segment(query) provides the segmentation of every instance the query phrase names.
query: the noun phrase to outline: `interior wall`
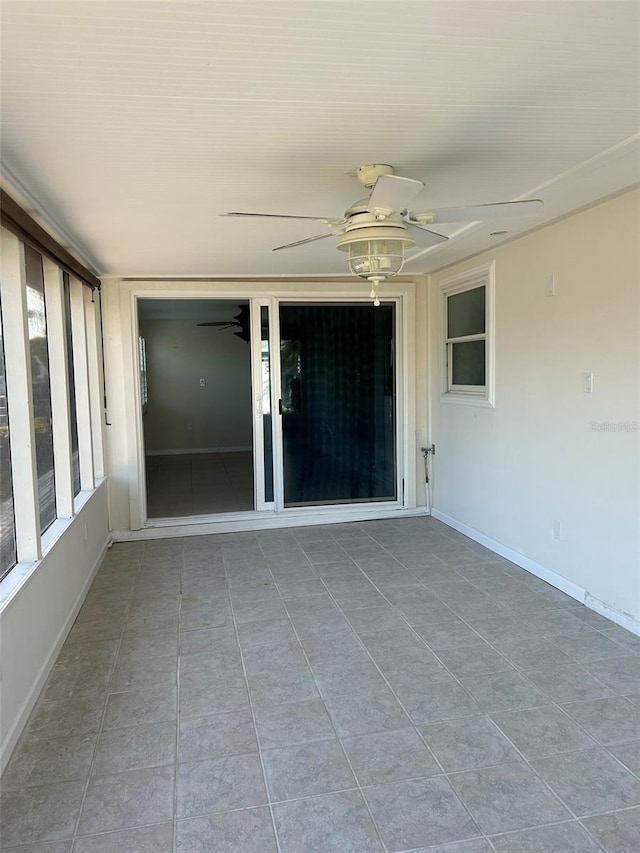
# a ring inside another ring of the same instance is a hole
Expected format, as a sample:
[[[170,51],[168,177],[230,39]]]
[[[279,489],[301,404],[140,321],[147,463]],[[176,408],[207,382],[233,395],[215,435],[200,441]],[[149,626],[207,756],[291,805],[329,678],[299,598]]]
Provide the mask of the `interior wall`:
[[[145,338],[147,355],[148,405],[143,420],[146,452],[173,452],[238,449],[250,449],[252,444],[251,377],[249,344],[233,334],[234,329],[220,329],[216,327],[199,327],[193,319],[146,319],[140,321],[140,333]]]
[[[640,288],[640,192],[633,191],[431,276],[430,305],[432,439],[438,448],[434,463],[434,504],[436,515],[466,531],[486,537],[587,592],[587,602],[614,615],[629,628],[640,630],[640,451],[638,426],[640,419]],[[441,401],[443,347],[440,286],[448,277],[495,260],[496,285],[496,408],[459,405]],[[593,372],[593,393],[584,392],[584,374]],[[554,276],[556,295],[547,295],[550,276]]]
[[[89,496],[79,512],[3,608],[0,617],[0,641],[2,649],[2,687],[0,694],[0,766],[4,767],[28,717],[82,603],[106,550],[110,538],[107,521],[107,489],[104,480]]]

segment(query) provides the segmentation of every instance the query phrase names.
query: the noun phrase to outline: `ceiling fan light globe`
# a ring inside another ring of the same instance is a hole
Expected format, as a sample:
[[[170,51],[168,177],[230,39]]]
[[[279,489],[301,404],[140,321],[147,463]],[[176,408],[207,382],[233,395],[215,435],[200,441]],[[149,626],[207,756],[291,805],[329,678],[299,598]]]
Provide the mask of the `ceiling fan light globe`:
[[[349,255],[349,266],[351,273],[359,277],[369,280],[374,277],[381,280],[398,274],[402,269],[404,262],[404,244],[402,240],[389,238],[378,240],[361,240],[350,243],[348,247]]]

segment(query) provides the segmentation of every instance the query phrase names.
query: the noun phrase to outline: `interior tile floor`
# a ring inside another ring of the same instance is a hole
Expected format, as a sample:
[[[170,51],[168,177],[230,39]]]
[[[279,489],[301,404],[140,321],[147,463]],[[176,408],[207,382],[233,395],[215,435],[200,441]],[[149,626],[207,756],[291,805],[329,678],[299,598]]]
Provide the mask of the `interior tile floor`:
[[[2,847],[30,853],[374,853],[397,851],[460,853],[543,851],[558,853],[636,853],[640,848],[640,640],[543,582],[432,519],[417,518],[113,545],[108,553],[4,776],[2,799]]]
[[[147,456],[146,461],[147,512],[148,518],[180,517],[232,512],[249,511],[254,509],[253,458],[252,451],[164,455]]]

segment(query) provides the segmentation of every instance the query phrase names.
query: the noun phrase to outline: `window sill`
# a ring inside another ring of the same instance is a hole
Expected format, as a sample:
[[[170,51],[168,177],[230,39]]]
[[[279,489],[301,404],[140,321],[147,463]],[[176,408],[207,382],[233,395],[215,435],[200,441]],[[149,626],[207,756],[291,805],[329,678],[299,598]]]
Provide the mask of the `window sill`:
[[[476,397],[471,395],[448,393],[444,393],[440,395],[440,401],[444,403],[463,405],[487,408],[495,408],[495,402],[484,397]]]

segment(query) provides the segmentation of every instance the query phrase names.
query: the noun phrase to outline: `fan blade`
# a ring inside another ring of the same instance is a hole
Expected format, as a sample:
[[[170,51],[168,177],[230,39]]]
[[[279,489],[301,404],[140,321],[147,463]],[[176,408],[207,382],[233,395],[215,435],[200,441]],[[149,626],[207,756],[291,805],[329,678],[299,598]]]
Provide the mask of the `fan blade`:
[[[329,232],[307,238],[287,244],[273,248],[272,251],[277,251],[282,249],[286,249],[302,245],[336,235],[337,234],[342,233],[342,229],[337,229]]]
[[[528,200],[436,209],[421,211],[411,211],[408,216],[408,222],[417,226],[438,223],[450,223],[469,222],[537,215],[542,212],[544,205],[541,200]]]
[[[408,223],[411,235],[416,239],[416,244],[421,248],[426,248],[447,242],[450,238],[432,231],[426,227],[420,226],[414,223]]]
[[[344,217],[338,218],[306,216],[272,214],[264,213],[242,212],[227,212],[218,214],[221,216],[236,217],[250,217],[267,218],[290,219],[311,220],[321,222],[333,227],[337,226],[344,222]]]
[[[393,213],[403,214],[409,204],[425,186],[422,182],[412,179],[394,175],[382,175],[376,182],[370,197],[367,210],[375,215],[380,214],[387,216]]]

